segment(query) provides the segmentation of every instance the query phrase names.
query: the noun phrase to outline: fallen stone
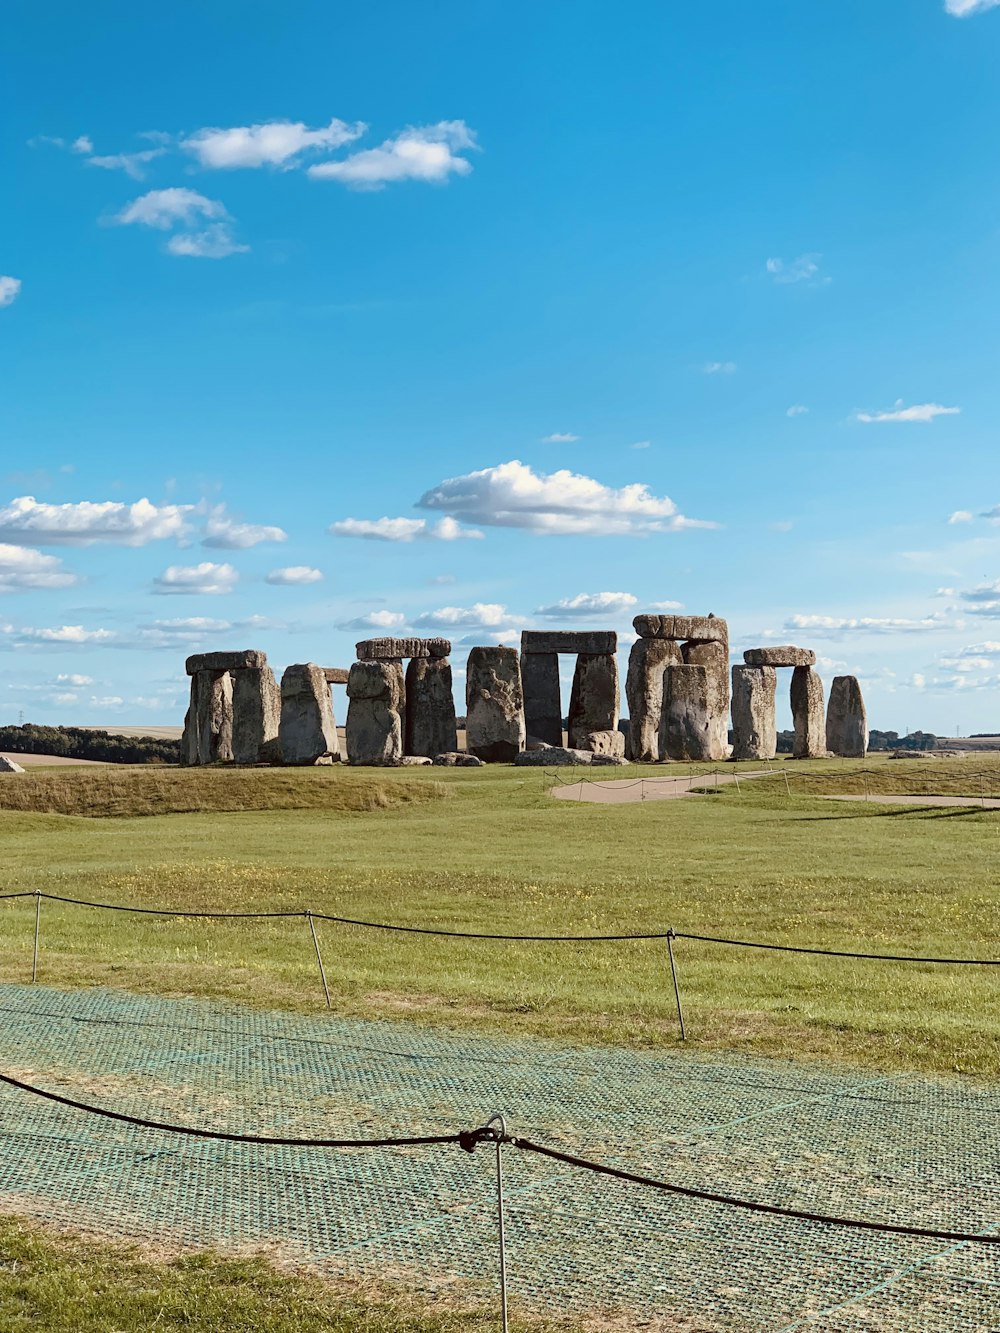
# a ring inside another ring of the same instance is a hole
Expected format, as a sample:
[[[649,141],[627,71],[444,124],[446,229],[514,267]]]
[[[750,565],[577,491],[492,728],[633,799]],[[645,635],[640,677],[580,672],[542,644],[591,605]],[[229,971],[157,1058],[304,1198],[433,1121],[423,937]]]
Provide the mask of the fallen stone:
[[[359,661],[388,661],[415,658],[444,658],[450,656],[452,644],[449,640],[441,638],[414,638],[376,638],[357,643],[356,650]]]
[[[347,691],[349,701],[345,732],[348,761],[351,765],[396,766],[403,756],[403,720],[404,682],[401,664],[397,661],[363,661],[354,664],[350,669]]]
[[[562,746],[562,713],[558,655],[555,651],[547,652],[535,651],[525,654],[522,647],[521,670],[526,729],[529,735],[556,746]],[[522,634],[522,642],[528,632]]]
[[[432,758],[426,756],[404,755],[398,761],[398,766],[432,766]]]
[[[194,675],[202,671],[222,672],[243,669],[261,669],[267,666],[267,657],[265,652],[257,650],[243,650],[241,651],[222,651],[191,655],[186,660],[185,667],[187,675]]]
[[[630,716],[627,738],[626,753],[633,762],[653,763],[660,759],[659,738],[664,688],[663,678],[665,669],[670,665],[683,662],[681,651],[677,643],[664,639],[639,638],[631,648],[626,679],[626,697]]]
[[[515,758],[514,763],[518,766],[591,766],[597,758],[592,752],[568,747],[550,747],[543,751],[524,751]]]
[[[326,680],[328,684],[346,685],[349,678],[349,668],[343,668],[327,667],[322,669]]]
[[[517,650],[507,647],[473,647],[469,654],[466,678],[466,741],[468,751],[486,762],[513,762],[523,749],[526,735],[519,657]]]
[[[645,614],[634,617],[633,625],[637,633],[643,638],[693,642],[728,642],[728,626],[726,620],[711,615],[704,617]]]
[[[280,691],[271,667],[249,668],[232,671],[232,758],[238,764],[254,764],[261,761],[261,750],[265,743],[278,737],[281,706]]]
[[[483,766],[483,761],[473,755],[460,752],[450,752],[435,756],[432,763],[437,766],[464,767],[478,767]]]
[[[458,750],[457,728],[451,666],[448,658],[411,658],[407,666],[405,678],[405,701],[404,753],[409,756],[430,758],[439,753]]]
[[[790,696],[794,730],[793,757],[799,759],[823,757],[827,751],[825,733],[823,683],[818,673],[811,666],[797,666],[793,669]]]
[[[281,709],[278,735],[282,762],[287,765],[313,765],[325,757],[339,756],[339,741],[332,704],[330,689],[324,669],[312,663],[288,665],[281,679]]]
[[[24,768],[15,761],[5,756],[0,755],[0,772],[5,773],[24,773]]]
[[[599,730],[580,734],[577,748],[591,752],[594,756],[619,758],[625,760],[625,737],[619,730]]]
[[[706,667],[709,694],[710,738],[710,758],[715,761],[725,760],[729,754],[730,678],[728,639],[706,643],[695,641],[688,641],[681,644],[681,651],[684,662],[690,665],[699,665]]]
[[[712,756],[712,732],[711,727],[709,669],[703,666],[683,664],[668,666],[664,673],[664,699],[661,720],[660,752],[662,756],[677,760],[709,760]]]
[[[732,667],[732,688],[733,760],[750,760],[773,759],[776,754],[776,670],[772,667],[753,667],[745,665],[737,665]]]
[[[744,651],[744,662],[748,665],[757,667],[768,666],[779,668],[790,667],[810,667],[816,664],[816,655],[814,651],[787,645],[751,649]]]
[[[535,751],[553,748],[550,743],[541,740],[529,734],[526,738],[525,749],[529,751]]]
[[[827,749],[836,755],[844,757],[863,758],[867,752],[869,736],[865,704],[859,682],[855,676],[838,676],[832,681],[826,719],[826,739]]]
[[[522,656],[532,654],[601,654],[617,652],[617,633],[613,631],[589,630],[571,631],[542,630],[538,631],[522,631],[521,648]]]
[[[578,654],[573,680],[568,715],[568,748],[584,749],[581,739],[584,735],[595,732],[617,730],[620,701],[619,677],[616,653]]]
[[[607,754],[593,753],[592,766],[628,766],[629,761],[625,757]]]

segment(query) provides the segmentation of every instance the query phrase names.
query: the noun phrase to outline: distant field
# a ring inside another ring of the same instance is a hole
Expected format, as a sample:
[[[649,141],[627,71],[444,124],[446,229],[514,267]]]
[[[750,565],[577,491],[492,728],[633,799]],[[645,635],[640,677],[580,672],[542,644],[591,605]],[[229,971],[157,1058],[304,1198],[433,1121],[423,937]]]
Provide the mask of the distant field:
[[[160,767],[41,770],[0,780],[1,823],[0,890],[38,889],[123,903],[223,910],[315,910],[381,921],[503,933],[580,934],[676,930],[830,948],[956,956],[1000,957],[1000,815],[990,811],[909,809],[826,802],[807,792],[828,772],[848,787],[858,766],[841,761],[780,765],[774,777],[700,798],[609,807],[552,800],[544,772],[495,767],[478,770],[178,770]],[[703,1046],[838,1059],[879,1067],[1000,1073],[1000,977],[994,969],[877,964],[768,953],[681,941],[677,953],[691,1039]],[[321,924],[334,1006],[343,1013],[403,1015],[436,1022],[631,1044],[667,1045],[677,1040],[674,1004],[663,943],[572,944],[459,941]],[[311,1010],[323,1002],[305,922],[205,922],[112,915],[44,902],[40,978],[54,984],[107,984],[163,993],[226,996],[259,1005]],[[879,782],[916,789],[993,781],[1000,791],[1000,761],[868,761]],[[30,974],[32,904],[0,906],[0,964],[11,979]]]

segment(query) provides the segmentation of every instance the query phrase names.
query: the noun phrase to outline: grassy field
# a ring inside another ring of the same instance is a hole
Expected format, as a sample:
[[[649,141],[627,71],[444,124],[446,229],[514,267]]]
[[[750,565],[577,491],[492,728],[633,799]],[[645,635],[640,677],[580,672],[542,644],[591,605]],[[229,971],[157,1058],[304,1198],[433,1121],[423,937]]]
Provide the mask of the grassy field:
[[[363,772],[336,768],[301,771],[49,770],[0,781],[0,804],[33,805],[51,813],[0,810],[0,890],[43,890],[128,904],[223,910],[315,910],[388,922],[514,933],[604,933],[666,929],[821,947],[958,956],[1000,956],[1000,917],[995,886],[1000,858],[1000,812],[907,809],[825,802],[809,790],[851,787],[857,763],[783,765],[776,776],[700,799],[605,807],[551,799],[545,773],[521,769]],[[996,1075],[1000,1068],[998,970],[825,960],[680,941],[677,948],[690,1042],[699,1046],[848,1060],[860,1065]],[[319,925],[336,1010],[587,1041],[669,1046],[677,1040],[673,997],[663,943],[505,945]],[[40,981],[62,986],[109,985],[162,993],[223,996],[257,1005],[317,1010],[323,1003],[306,921],[216,922],[113,915],[47,902],[42,905]],[[977,757],[970,761],[869,761],[871,789],[944,790],[951,783],[977,794],[985,771],[1000,791],[1000,763]],[[10,980],[30,977],[33,903],[0,905],[0,963]],[[154,817],[149,808],[191,811]]]

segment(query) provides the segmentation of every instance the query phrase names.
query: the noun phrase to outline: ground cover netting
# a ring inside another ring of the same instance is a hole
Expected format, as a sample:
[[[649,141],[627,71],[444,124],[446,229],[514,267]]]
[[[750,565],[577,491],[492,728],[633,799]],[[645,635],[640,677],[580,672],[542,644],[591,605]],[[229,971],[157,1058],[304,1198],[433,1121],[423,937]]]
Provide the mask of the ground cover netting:
[[[111,992],[0,986],[0,1069],[56,1092],[136,1115],[220,1129],[295,1137],[353,1137],[445,1133],[475,1126],[500,1109],[514,1134],[669,1181],[805,1210],[964,1231],[1000,1228],[1000,1104],[992,1089],[959,1082],[683,1052],[671,1055],[432,1031],[410,1024],[275,1014],[204,1001],[170,1001]],[[396,1279],[415,1289],[451,1290],[460,1301],[491,1298],[497,1253],[492,1148],[468,1154],[454,1147],[349,1151],[260,1147],[194,1140],[106,1121],[4,1087],[0,1095],[0,1194],[10,1210],[39,1219],[166,1246],[265,1247],[328,1272]],[[506,1148],[509,1279],[515,1309],[579,1313],[616,1308],[704,1330],[986,1330],[1000,1328],[1000,1251],[995,1247],[915,1240],[754,1215],[608,1180]]]

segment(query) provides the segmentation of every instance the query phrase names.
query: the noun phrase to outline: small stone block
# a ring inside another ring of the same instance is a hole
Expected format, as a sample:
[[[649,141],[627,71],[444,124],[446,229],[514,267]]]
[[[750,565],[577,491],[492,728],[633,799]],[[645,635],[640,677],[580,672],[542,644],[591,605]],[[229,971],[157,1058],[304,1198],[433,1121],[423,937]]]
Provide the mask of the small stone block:
[[[244,669],[263,669],[267,664],[266,652],[250,649],[238,651],[221,651],[192,655],[186,659],[185,668],[187,675],[194,675],[202,671],[211,671],[220,672]]]
[[[449,640],[441,638],[422,639],[424,638],[376,638],[356,643],[358,661],[379,661],[418,658],[441,658],[450,656],[452,646]]]
[[[633,626],[641,638],[660,639],[698,643],[722,642],[728,644],[728,626],[725,619],[713,616],[704,617],[644,614],[634,617]]]
[[[744,662],[749,666],[759,667],[764,666],[777,667],[810,667],[816,664],[816,656],[815,651],[786,645],[751,649],[744,651]]]
[[[574,654],[609,654],[617,652],[617,633],[612,630],[607,631],[595,630],[571,631],[544,630],[540,631],[523,631],[521,638],[521,654],[557,653]]]
[[[349,677],[349,668],[342,668],[328,667],[322,669],[326,682],[329,684],[347,685]]]

